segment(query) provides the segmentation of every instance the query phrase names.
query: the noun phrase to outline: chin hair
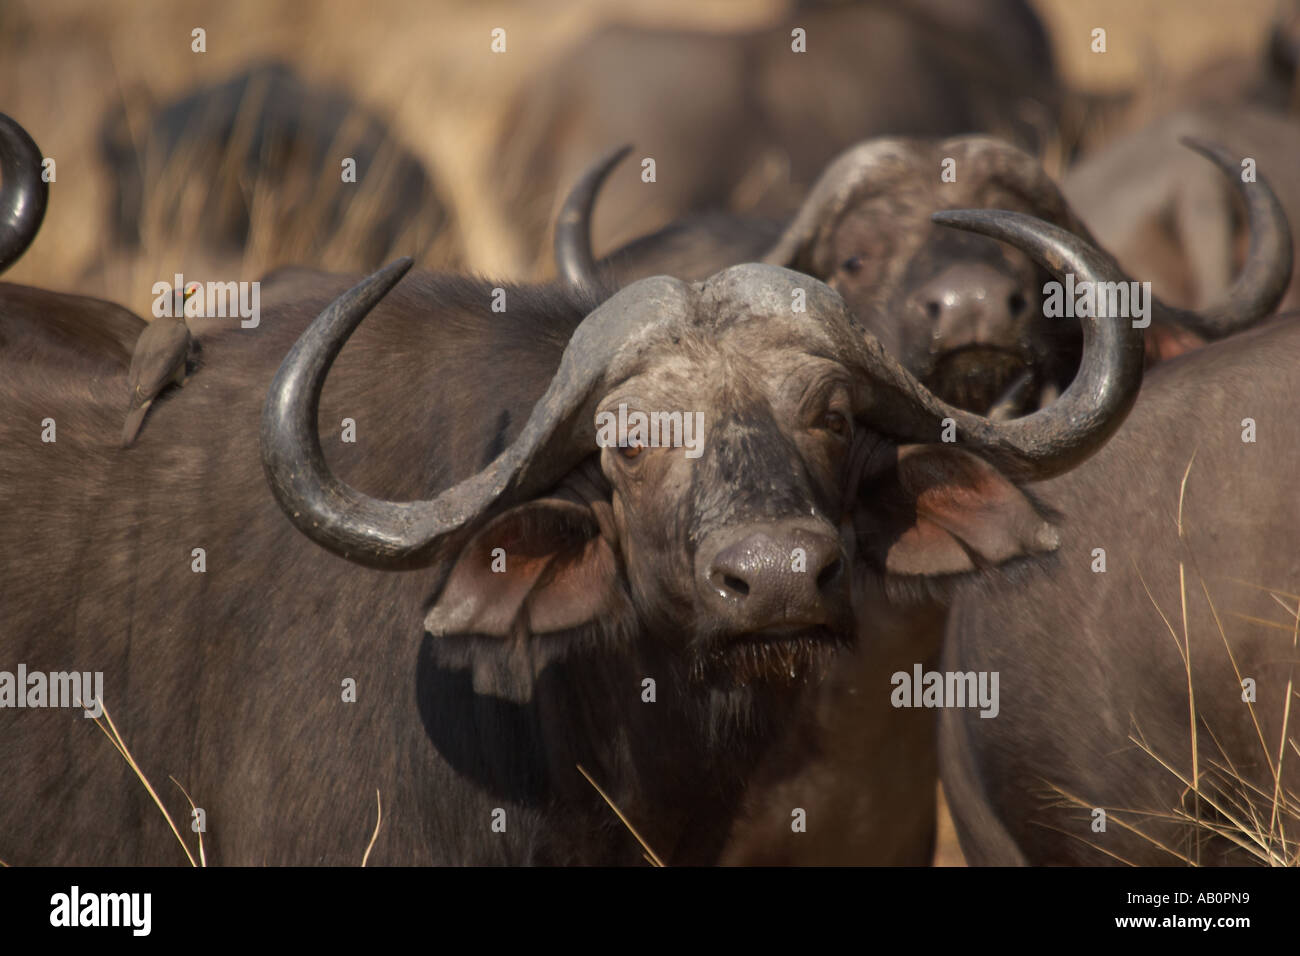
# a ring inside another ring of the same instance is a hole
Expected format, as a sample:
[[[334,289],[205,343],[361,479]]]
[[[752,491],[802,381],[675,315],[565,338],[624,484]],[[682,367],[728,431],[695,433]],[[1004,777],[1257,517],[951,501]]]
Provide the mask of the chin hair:
[[[963,408],[979,411],[987,410],[1029,366],[1021,357],[1000,350],[972,348],[959,351],[953,355],[941,357],[925,380],[926,386],[945,401]]]
[[[749,640],[729,640],[716,636],[697,641],[691,654],[688,674],[691,682],[725,690],[758,686],[775,690],[795,690],[820,683],[826,677],[840,650],[853,644],[852,631],[817,627],[785,637]]]

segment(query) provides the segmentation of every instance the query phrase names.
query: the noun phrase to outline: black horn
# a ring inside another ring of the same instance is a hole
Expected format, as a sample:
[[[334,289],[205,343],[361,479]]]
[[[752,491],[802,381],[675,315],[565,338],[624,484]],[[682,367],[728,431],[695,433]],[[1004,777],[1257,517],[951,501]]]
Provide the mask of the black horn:
[[[614,168],[633,148],[630,143],[611,151],[594,162],[582,175],[567,196],[557,219],[554,232],[554,252],[557,274],[568,287],[576,292],[584,292],[597,287],[596,262],[591,243],[591,219],[595,201],[600,188]]]
[[[299,530],[319,544],[351,560],[374,567],[398,569],[437,564],[492,509],[504,508],[546,491],[595,449],[594,408],[602,381],[623,355],[631,362],[649,329],[656,324],[682,320],[687,284],[661,276],[633,284],[586,317],[571,338],[553,378],[516,440],[482,471],[426,501],[394,502],[372,498],[352,488],[331,472],[323,456],[316,424],[321,390],[330,367],[353,331],[410,268],[411,259],[400,259],[371,276],[333,301],[312,323],[287,355],[271,384],[262,417],[261,442],[264,469],[277,502]]]
[[[316,430],[320,394],[330,366],[362,319],[396,284],[411,266],[406,258],[388,266],[339,297],[317,317],[285,359],[270,386],[261,431],[263,465],[277,501],[296,526],[319,544],[352,560],[375,567],[398,568],[436,564],[493,512],[547,491],[595,449],[594,409],[608,382],[621,380],[634,369],[640,351],[670,324],[687,322],[693,286],[661,276],[632,284],[586,317],[575,331],[548,386],[518,437],[487,467],[428,501],[392,502],[372,498],[350,487],[328,469]],[[930,442],[938,441],[947,418],[955,425],[958,440],[1002,466],[1011,476],[1032,481],[1062,472],[1094,452],[1119,426],[1136,396],[1143,370],[1143,333],[1127,318],[1083,318],[1084,354],[1079,374],[1057,402],[1025,418],[999,423],[948,405],[929,392],[869,335],[847,323],[836,335],[844,362],[857,367],[873,400],[872,419],[898,437]],[[1078,282],[1122,281],[1114,261],[1073,233],[1032,217],[1004,211],[977,210],[936,213],[936,222],[977,232],[1015,245],[1058,276],[1073,272]],[[705,283],[709,296],[731,287],[741,305],[762,310],[785,297],[773,292],[774,280],[815,283],[827,299],[826,333],[850,320],[838,296],[814,279],[771,266],[737,266]]]
[[[0,274],[20,257],[32,242],[41,224],[48,203],[48,185],[42,177],[42,157],[39,149],[28,133],[10,117],[0,113]]]
[[[962,176],[969,181],[995,184],[1020,198],[1040,217],[1090,239],[1057,186],[1034,156],[998,138],[984,135],[964,135],[940,141],[878,137],[862,142],[840,154],[824,171],[779,239],[763,256],[763,261],[826,276],[835,268],[826,242],[843,216],[856,205],[876,195],[887,194],[898,182],[917,176],[916,157],[924,153],[956,158]]]
[[[1022,480],[1038,480],[1066,471],[1101,447],[1123,420],[1137,395],[1143,372],[1143,332],[1126,317],[1082,317],[1084,352],[1079,372],[1058,400],[1029,416],[999,423],[947,404],[928,391],[870,336],[863,336],[860,359],[867,381],[885,385],[886,422],[904,438],[929,442],[940,440],[944,419],[952,419],[958,442],[997,463],[1009,475]],[[998,210],[955,210],[933,214],[932,221],[995,238],[1019,248],[1058,278],[1072,272],[1077,282],[1124,282],[1124,276],[1111,258],[1068,230],[1024,214]]]
[[[1156,320],[1188,329],[1206,338],[1218,338],[1246,328],[1272,313],[1287,291],[1293,266],[1292,242],[1286,214],[1267,180],[1261,174],[1253,184],[1242,180],[1238,158],[1221,146],[1186,137],[1181,142],[1216,164],[1234,185],[1246,208],[1250,240],[1246,262],[1224,301],[1196,312],[1173,308],[1153,298],[1151,311]],[[873,193],[886,191],[898,177],[914,174],[908,160],[909,141],[878,137],[846,150],[829,165],[780,239],[763,257],[764,262],[800,269],[818,275],[828,275],[834,267],[824,241],[850,206]],[[939,147],[940,155],[960,155],[965,175],[994,182],[1019,195],[1043,217],[1096,245],[1094,239],[1034,157],[994,137],[965,135],[944,141]]]
[[[1243,181],[1239,159],[1222,146],[1185,136],[1180,142],[1214,162],[1234,185],[1246,208],[1249,233],[1249,246],[1245,263],[1223,302],[1195,311],[1178,309],[1156,301],[1152,306],[1156,318],[1185,328],[1207,338],[1219,338],[1248,327],[1273,312],[1285,294],[1290,282],[1293,266],[1292,239],[1286,213],[1266,179],[1261,173],[1253,184]]]

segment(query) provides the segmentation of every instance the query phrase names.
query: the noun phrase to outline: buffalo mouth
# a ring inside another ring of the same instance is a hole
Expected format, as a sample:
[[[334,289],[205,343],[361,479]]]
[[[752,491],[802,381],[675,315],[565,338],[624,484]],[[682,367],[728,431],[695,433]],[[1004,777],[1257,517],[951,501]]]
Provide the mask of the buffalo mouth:
[[[948,350],[937,355],[924,384],[939,397],[950,404],[978,414],[984,414],[1003,399],[1018,381],[1035,371],[1032,362],[1022,351],[1010,348],[982,345],[969,345]],[[1035,388],[1020,389],[1012,417],[1033,410],[1032,400],[1039,389]]]
[[[798,685],[814,683],[825,677],[839,650],[852,645],[852,636],[829,627],[819,626],[770,628],[714,637],[697,657],[695,671],[697,677],[711,684],[726,686],[745,686],[756,683],[779,685]]]

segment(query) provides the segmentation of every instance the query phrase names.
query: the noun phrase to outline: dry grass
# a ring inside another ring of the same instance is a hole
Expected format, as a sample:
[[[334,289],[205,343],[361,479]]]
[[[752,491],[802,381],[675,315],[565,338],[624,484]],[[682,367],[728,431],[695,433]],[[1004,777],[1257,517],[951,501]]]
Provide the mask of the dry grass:
[[[577,769],[587,781],[596,791],[642,848],[644,857],[653,867],[661,867],[665,865],[661,859],[641,836],[635,828],[612,800],[581,765],[577,765]]]
[[[144,787],[159,810],[180,845],[192,867],[206,866],[202,830],[198,830],[198,861],[180,834],[176,824],[127,746],[111,717],[106,703],[102,700],[98,702],[103,716],[93,718],[96,725],[105,735],[114,746]],[[188,792],[174,777],[168,777],[181,790],[193,811],[196,807]],[[77,706],[83,706],[79,700]]]
[[[303,263],[334,271],[356,271],[407,253],[424,266],[450,268],[460,264],[454,221],[444,225],[433,204],[415,209],[399,233],[375,261],[361,262],[360,240],[377,236],[399,184],[401,153],[389,144],[381,146],[367,172],[356,185],[340,190],[337,167],[322,162],[317,173],[271,181],[263,164],[261,177],[247,180],[244,167],[266,83],[253,82],[240,105],[229,143],[221,157],[208,156],[204,142],[184,138],[171,157],[160,156],[156,141],[142,153],[143,182],[147,184],[140,215],[141,248],[124,255],[105,241],[100,248],[102,267],[93,278],[134,306],[140,293],[174,272],[254,279],[277,265]],[[249,209],[248,241],[233,258],[213,259],[204,233],[210,228],[207,212],[212,209],[232,210]],[[363,117],[355,113],[345,118],[325,155],[348,156],[362,152],[366,127]],[[149,117],[142,115],[128,119],[132,128],[143,129]],[[337,208],[316,197],[342,197]],[[337,229],[329,220],[342,209]]]
[[[366,868],[370,854],[377,840],[382,823],[382,803],[379,789],[376,790],[377,810],[377,818],[375,827],[362,859],[361,867]]]
[[[113,720],[106,704],[101,700],[102,717],[92,719],[123,758],[148,793],[181,847],[191,867],[207,867],[207,863],[202,829],[198,831],[197,859],[180,834],[177,825],[128,747]],[[376,788],[377,817],[375,826],[362,858],[361,867],[365,868],[377,840],[382,825],[383,815],[380,791]],[[168,775],[170,779],[182,793],[193,812],[199,809],[190,794],[175,777]],[[0,866],[9,866],[4,861],[0,859]],[[78,700],[77,707],[84,706]]]

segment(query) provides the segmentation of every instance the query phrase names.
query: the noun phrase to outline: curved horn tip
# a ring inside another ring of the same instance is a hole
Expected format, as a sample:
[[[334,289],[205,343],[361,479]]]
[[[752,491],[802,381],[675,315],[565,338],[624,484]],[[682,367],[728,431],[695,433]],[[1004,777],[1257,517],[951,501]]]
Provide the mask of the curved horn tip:
[[[1293,260],[1291,227],[1286,211],[1261,170],[1255,178],[1247,179],[1241,172],[1242,155],[1220,144],[1194,136],[1181,136],[1178,142],[1213,163],[1227,179],[1246,207],[1250,243],[1245,262],[1237,269],[1237,278],[1222,302],[1194,311],[1174,309],[1156,300],[1154,306],[1163,320],[1179,325],[1207,338],[1219,338],[1248,327],[1276,310],[1291,282]]]
[[[419,547],[395,532],[384,535],[365,531],[375,514],[386,515],[400,532],[405,506],[375,501],[355,491],[330,472],[322,454],[316,420],[321,390],[332,363],[354,329],[414,265],[412,258],[401,256],[334,299],[298,338],[272,379],[263,408],[259,436],[263,469],[276,502],[300,532],[338,554],[377,567],[399,566],[418,557]]]
[[[403,256],[389,263],[360,281],[351,289],[339,297],[339,302],[350,301],[358,294],[367,293],[366,297],[374,304],[387,295],[414,265],[413,257]]]
[[[45,215],[49,196],[49,186],[42,174],[43,157],[38,146],[25,128],[10,116],[0,113],[0,164],[5,170],[0,179],[0,223],[5,227],[0,236],[0,273],[4,271],[21,257],[34,240]]]
[[[1106,441],[1126,416],[1140,386],[1143,367],[1143,333],[1129,322],[1113,322],[1106,316],[1082,316],[1084,354],[1076,376],[1059,399],[1028,416],[994,424],[978,416],[937,403],[943,415],[953,418],[1017,477],[1032,481],[1054,476],[1089,456]],[[970,231],[1015,245],[1059,279],[1063,273],[1072,272],[1083,281],[1122,281],[1123,275],[1113,261],[1086,239],[1050,222],[1009,210],[948,210],[931,216],[934,222]]]
[[[634,145],[631,141],[611,150],[607,156],[607,160],[611,167],[616,164],[629,154],[630,154],[634,147]]]
[[[587,188],[575,188],[572,195],[586,202],[593,202],[597,190],[612,171],[634,148],[633,143],[629,142],[611,149],[600,157],[580,176],[578,186]]]
[[[1220,165],[1227,165],[1235,168],[1237,164],[1237,158],[1233,152],[1221,144],[1195,136],[1188,135],[1179,137],[1179,144],[1195,152]]]
[[[931,213],[931,221],[937,224],[962,228],[967,224],[985,218],[989,210],[977,209],[966,209],[962,210],[942,210]]]
[[[1069,232],[1054,224],[1031,215],[1010,210],[994,209],[959,209],[938,211],[931,215],[931,221],[940,225],[1002,239],[1012,232],[1022,230],[1028,227],[1041,225],[1059,233]]]
[[[404,256],[394,260],[360,281],[353,287],[338,297],[320,318],[327,313],[336,314],[340,311],[351,312],[360,307],[361,311],[355,321],[360,322],[360,317],[367,313],[395,287],[413,266],[413,257]]]
[[[579,177],[563,204],[559,222],[560,226],[585,225],[585,220],[590,218],[597,194],[606,179],[612,171],[633,149],[633,143],[626,143],[608,151],[591,164]]]
[[[13,132],[20,142],[22,146],[35,155],[39,157],[40,151],[31,135],[22,124],[6,113],[0,112],[0,125]]]
[[[374,279],[387,278],[389,274],[393,276],[393,284],[400,280],[415,264],[412,256],[402,256],[381,268],[373,277]]]
[[[597,265],[591,242],[591,220],[597,196],[602,186],[612,171],[633,149],[633,143],[626,143],[609,151],[586,168],[563,201],[554,227],[553,250],[557,273],[568,288],[575,292],[598,286]]]

